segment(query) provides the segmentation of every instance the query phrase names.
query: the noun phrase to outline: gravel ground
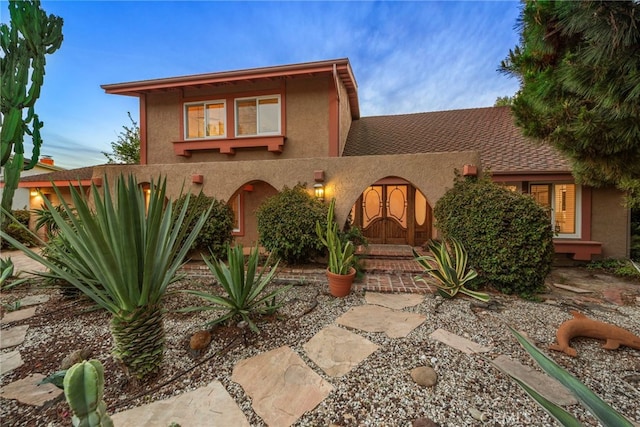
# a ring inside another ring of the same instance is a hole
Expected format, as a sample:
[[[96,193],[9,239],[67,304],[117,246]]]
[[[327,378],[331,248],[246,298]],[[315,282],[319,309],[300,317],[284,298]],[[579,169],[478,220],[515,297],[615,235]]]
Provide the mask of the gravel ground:
[[[111,356],[112,340],[108,329],[109,314],[92,309],[92,304],[86,299],[67,300],[54,290],[41,291],[51,293],[51,300],[39,307],[36,317],[16,324],[30,324],[26,341],[18,347],[26,364],[0,378],[2,386],[36,372],[47,375],[57,370],[63,358],[74,350],[87,349],[105,365],[105,399],[110,413],[116,412],[204,386],[219,379],[239,405],[252,426],[265,425],[252,409],[250,400],[239,385],[230,380],[233,367],[238,361],[284,345],[290,346],[320,375],[334,386],[334,391],[317,407],[298,420],[298,426],[411,426],[414,420],[425,416],[443,426],[534,426],[554,425],[554,421],[543,411],[511,380],[489,362],[501,353],[531,367],[536,365],[507,330],[509,325],[525,333],[543,349],[554,341],[556,328],[571,317],[568,310],[577,308],[570,300],[556,300],[545,303],[525,301],[510,296],[492,295],[497,307],[489,309],[478,308],[467,298],[446,300],[428,294],[420,305],[405,310],[426,315],[427,320],[407,337],[391,339],[380,333],[355,332],[382,347],[343,378],[328,377],[306,356],[302,345],[351,307],[365,304],[364,292],[354,292],[346,298],[337,299],[330,296],[323,285],[306,284],[293,287],[286,297],[287,301],[277,317],[260,319],[260,335],[247,334],[235,326],[217,327],[211,346],[201,355],[193,355],[188,348],[189,337],[215,316],[211,313],[175,313],[176,308],[199,304],[199,300],[183,294],[169,294],[165,303],[168,312],[165,319],[167,346],[161,374],[143,384],[135,384],[127,379]],[[603,350],[595,339],[577,339],[572,342],[579,353],[577,359],[546,350],[544,351],[632,421],[640,422],[640,351],[624,347],[616,351]],[[68,407],[62,399],[40,409],[0,397],[0,418],[2,426],[70,426]],[[626,305],[590,304],[579,308],[591,318],[616,324],[640,335],[640,303],[636,297]],[[430,339],[429,335],[439,327],[491,348],[491,353],[468,355]],[[439,377],[436,387],[424,388],[414,383],[408,373],[412,368],[432,365]],[[211,280],[199,278],[175,283],[171,289],[206,287]],[[599,424],[578,405],[567,408],[587,426]],[[36,290],[17,290],[0,294],[0,299],[6,304]]]

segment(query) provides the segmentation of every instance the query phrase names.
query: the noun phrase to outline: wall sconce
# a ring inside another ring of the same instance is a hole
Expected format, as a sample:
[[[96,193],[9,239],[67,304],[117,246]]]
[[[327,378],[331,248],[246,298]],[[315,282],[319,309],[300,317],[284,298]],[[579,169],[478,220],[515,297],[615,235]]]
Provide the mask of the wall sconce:
[[[31,189],[30,194],[30,196],[35,197],[37,197],[39,194],[39,188],[34,188],[36,189]]]
[[[314,190],[315,198],[320,201],[324,202],[324,185],[321,183],[317,183],[313,185]]]

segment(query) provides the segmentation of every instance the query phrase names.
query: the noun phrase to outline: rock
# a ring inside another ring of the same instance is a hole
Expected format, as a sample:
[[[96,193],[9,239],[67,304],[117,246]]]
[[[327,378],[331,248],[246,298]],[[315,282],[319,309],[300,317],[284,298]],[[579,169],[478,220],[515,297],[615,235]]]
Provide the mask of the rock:
[[[200,351],[206,349],[209,345],[212,339],[212,334],[208,331],[199,331],[191,336],[189,345],[191,350],[196,351]]]
[[[422,417],[417,419],[412,422],[412,427],[440,427],[440,425],[434,421],[430,419],[425,417]]]
[[[60,370],[66,370],[70,368],[77,363],[79,363],[84,360],[88,360],[91,355],[91,350],[87,349],[79,349],[81,350],[76,350],[66,356],[62,361],[60,365]]]
[[[437,374],[434,369],[430,367],[425,366],[423,367],[418,367],[411,370],[410,374],[415,383],[419,385],[428,387],[432,387],[436,385],[438,379]]]

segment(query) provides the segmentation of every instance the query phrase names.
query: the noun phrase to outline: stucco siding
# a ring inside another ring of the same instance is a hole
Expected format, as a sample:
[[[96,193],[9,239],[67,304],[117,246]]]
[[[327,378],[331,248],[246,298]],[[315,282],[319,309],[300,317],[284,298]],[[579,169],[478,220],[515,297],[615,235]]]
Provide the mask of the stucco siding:
[[[339,155],[342,155],[346,142],[352,121],[352,116],[347,91],[342,81],[338,84],[339,104]]]
[[[180,116],[182,110],[180,106],[180,97],[177,91],[163,93],[155,93],[147,95],[146,103],[147,119],[147,163],[152,164],[175,163],[180,161],[180,158],[174,154],[172,141],[181,139],[180,130]]]
[[[592,240],[602,242],[602,258],[623,258],[629,256],[630,215],[630,210],[624,207],[624,197],[623,193],[613,188],[598,188],[592,190],[592,215],[591,219],[592,227]]]
[[[286,158],[300,158],[323,157],[328,155],[329,145],[329,98],[328,94],[329,86],[329,78],[310,78],[308,79],[294,79],[287,82],[287,123],[285,147],[281,157]]]

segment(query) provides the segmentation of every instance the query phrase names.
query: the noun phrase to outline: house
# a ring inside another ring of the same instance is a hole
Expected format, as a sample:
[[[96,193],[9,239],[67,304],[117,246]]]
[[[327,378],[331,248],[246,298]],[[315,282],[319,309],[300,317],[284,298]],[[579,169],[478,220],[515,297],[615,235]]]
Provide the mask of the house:
[[[57,171],[61,171],[65,169],[54,165],[54,158],[47,156],[42,156],[33,168],[21,172],[20,177],[21,181],[27,177],[32,176],[46,174]],[[15,191],[12,204],[12,210],[31,209],[31,191],[33,191],[35,197],[35,189],[31,190],[28,188],[19,186]],[[3,171],[0,171],[0,198],[4,189],[4,175]],[[25,166],[31,161],[29,159],[25,159]]]
[[[524,138],[515,125],[508,106],[361,118],[358,97],[358,87],[348,58],[325,61],[103,85],[105,93],[138,97],[140,105],[141,165],[93,166],[91,179],[98,184],[104,175],[110,181],[122,173],[134,173],[140,182],[149,182],[160,176],[167,177],[168,192],[175,196],[185,189],[195,193],[200,191],[228,202],[235,212],[234,234],[237,242],[250,245],[259,240],[254,211],[266,199],[287,186],[304,183],[326,201],[336,197],[336,217],[343,222],[349,220],[361,227],[370,241],[378,243],[419,245],[438,235],[432,220],[432,207],[452,184],[456,169],[468,174],[490,172],[494,180],[514,190],[530,194],[551,210],[551,221],[556,231],[555,250],[577,260],[588,260],[594,257],[627,257],[629,253],[629,210],[622,205],[623,194],[612,188],[593,188],[577,185],[573,180],[568,161],[552,148]]]

